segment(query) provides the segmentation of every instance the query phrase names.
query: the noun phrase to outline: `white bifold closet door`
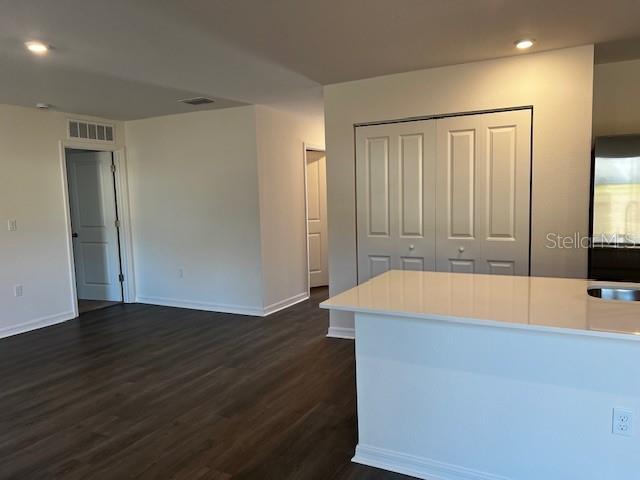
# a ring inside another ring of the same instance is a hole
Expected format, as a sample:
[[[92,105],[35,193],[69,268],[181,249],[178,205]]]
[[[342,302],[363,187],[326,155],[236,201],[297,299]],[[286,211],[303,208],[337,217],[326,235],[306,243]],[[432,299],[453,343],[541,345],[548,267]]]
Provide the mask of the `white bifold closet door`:
[[[360,127],[356,128],[357,220],[358,236],[358,278],[361,282],[390,269],[435,270],[441,271],[527,275],[529,271],[530,168],[531,110],[512,111]]]
[[[436,174],[435,139],[435,121],[419,121],[362,127],[356,128],[357,194],[358,265],[359,281],[363,281],[391,269],[422,270],[435,270],[435,178]]]
[[[531,110],[512,111],[437,119],[437,212],[436,225],[437,271],[521,275],[529,275],[531,120]]]

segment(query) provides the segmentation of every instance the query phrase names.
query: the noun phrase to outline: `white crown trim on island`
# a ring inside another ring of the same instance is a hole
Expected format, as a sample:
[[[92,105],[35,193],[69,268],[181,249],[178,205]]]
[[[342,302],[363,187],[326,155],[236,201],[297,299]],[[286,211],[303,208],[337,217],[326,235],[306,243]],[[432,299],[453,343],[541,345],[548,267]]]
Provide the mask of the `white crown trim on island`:
[[[347,339],[351,339],[351,340],[355,339],[355,329],[353,328],[338,327],[330,326],[327,333],[327,337],[334,338]]]
[[[64,322],[72,319],[76,317],[75,312],[72,311],[43,317],[0,329],[0,338],[3,338],[31,331]]]
[[[298,294],[291,297],[283,300],[264,307],[263,314],[265,317],[273,313],[280,311],[303,301],[309,299],[309,295],[306,291],[302,293]]]
[[[357,463],[427,480],[512,480],[508,478],[438,461],[366,445],[358,445],[352,461]]]

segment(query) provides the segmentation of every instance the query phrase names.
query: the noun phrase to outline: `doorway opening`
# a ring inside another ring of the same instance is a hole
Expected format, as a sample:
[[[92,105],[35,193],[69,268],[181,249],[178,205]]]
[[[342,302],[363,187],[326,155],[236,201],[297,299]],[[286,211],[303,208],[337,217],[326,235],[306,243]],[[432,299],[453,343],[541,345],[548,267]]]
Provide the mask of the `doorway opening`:
[[[79,314],[115,305],[124,302],[124,293],[123,257],[121,250],[120,222],[118,210],[116,172],[113,152],[105,151],[65,148],[66,178],[69,197],[69,207],[77,305]]]
[[[306,209],[307,255],[307,261],[309,284],[309,288],[328,286],[329,281],[328,266],[327,201],[326,170],[326,155],[324,149],[305,145],[304,153]]]

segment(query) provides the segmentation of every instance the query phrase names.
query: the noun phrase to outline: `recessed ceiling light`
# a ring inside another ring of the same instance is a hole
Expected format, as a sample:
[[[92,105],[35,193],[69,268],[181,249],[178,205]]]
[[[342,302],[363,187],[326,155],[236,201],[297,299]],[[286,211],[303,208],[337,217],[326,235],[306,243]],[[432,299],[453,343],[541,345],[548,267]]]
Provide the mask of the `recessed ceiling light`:
[[[516,42],[515,43],[516,48],[517,48],[522,50],[527,49],[532,47],[535,41],[536,40],[528,39],[523,39]]]
[[[37,41],[30,41],[25,43],[25,47],[26,46],[28,50],[37,55],[43,55],[47,53],[50,49],[50,46],[41,42]]]

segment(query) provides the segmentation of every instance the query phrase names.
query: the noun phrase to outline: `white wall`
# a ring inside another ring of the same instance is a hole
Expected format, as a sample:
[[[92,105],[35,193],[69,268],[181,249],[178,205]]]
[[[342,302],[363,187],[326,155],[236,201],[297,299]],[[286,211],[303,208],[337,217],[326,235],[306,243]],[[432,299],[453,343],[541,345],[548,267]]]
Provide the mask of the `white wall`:
[[[263,302],[261,260],[259,204],[256,147],[255,107],[242,107],[151,118],[126,123],[131,208],[137,292],[138,300],[143,302],[258,315],[262,313]],[[184,277],[178,276],[181,268]]]
[[[321,118],[301,117],[262,106],[256,106],[256,117],[260,195],[260,204],[264,297],[265,308],[268,312],[307,297],[308,290],[308,278],[306,245],[304,165],[303,154],[305,143],[324,148],[324,124]]]
[[[234,108],[145,119],[126,123],[137,298],[142,302],[257,315],[265,315],[307,296],[306,244],[303,157],[303,142],[324,145],[323,120],[299,117],[264,106],[247,106]]]
[[[0,337],[73,318],[72,294],[73,290],[67,234],[67,212],[65,208],[63,192],[66,187],[62,174],[59,142],[66,139],[66,118],[90,118],[84,116],[0,104],[0,168],[2,183],[0,190],[0,299]],[[110,122],[115,124],[116,148],[121,148],[124,140],[122,123]],[[14,232],[7,231],[8,219],[17,219],[18,230]],[[14,297],[15,284],[23,284],[23,297]]]
[[[586,276],[587,264],[586,251],[575,249],[554,250],[545,248],[546,233],[553,232],[570,235],[577,231],[588,235],[589,182],[593,77],[593,46],[585,46],[569,49],[418,71],[326,86],[324,90],[327,156],[330,292],[335,294],[356,284],[355,180],[354,123],[382,120],[533,105],[532,275],[579,277]],[[346,334],[354,328],[352,315],[332,312],[331,329],[333,334]]]
[[[640,134],[640,60],[633,60],[629,61],[594,65],[593,136],[608,135],[629,134],[633,133]]]
[[[251,106],[168,116],[116,124],[116,149],[123,148],[127,130],[127,156],[136,286],[138,301],[203,309],[262,315],[287,304],[287,300],[306,293],[306,246],[304,204],[303,142],[324,145],[322,119],[301,118],[266,107]],[[66,138],[66,119],[88,117],[0,104],[0,164],[4,183],[0,195],[0,337],[73,318],[71,257],[68,249],[67,226],[59,143]],[[9,219],[17,219],[18,231],[9,233],[6,226]],[[14,297],[14,285],[23,284],[24,296]],[[81,147],[83,142],[67,142],[71,146]]]

